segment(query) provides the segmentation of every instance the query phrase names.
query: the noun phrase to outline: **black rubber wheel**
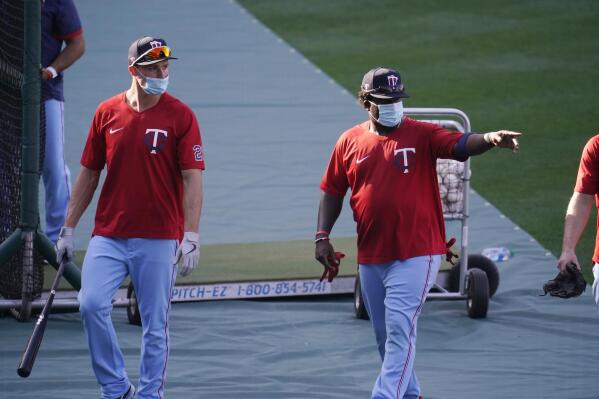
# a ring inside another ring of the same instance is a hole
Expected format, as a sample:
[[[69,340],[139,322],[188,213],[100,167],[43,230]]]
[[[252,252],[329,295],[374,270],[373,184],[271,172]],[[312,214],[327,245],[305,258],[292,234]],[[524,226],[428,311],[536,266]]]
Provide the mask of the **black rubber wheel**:
[[[369,316],[362,297],[361,291],[361,287],[359,273],[357,273],[355,278],[354,295],[354,306],[355,314],[356,318],[364,320],[369,320]]]
[[[489,285],[489,297],[493,297],[499,285],[500,278],[498,269],[494,262],[485,256],[478,254],[472,254],[468,256],[468,270],[475,268],[480,269],[486,273]],[[449,279],[449,291],[456,292],[459,290],[459,263],[451,268]]]
[[[473,268],[468,271],[467,286],[466,293],[467,291],[467,298],[466,303],[468,316],[475,319],[480,318],[485,318],[488,312],[489,298],[489,285],[486,273],[482,270],[477,268]]]
[[[141,326],[142,325],[141,316],[137,303],[136,297],[132,281],[131,283],[130,281],[127,292],[127,297],[131,302],[129,306],[127,306],[127,313],[128,319],[130,324]]]

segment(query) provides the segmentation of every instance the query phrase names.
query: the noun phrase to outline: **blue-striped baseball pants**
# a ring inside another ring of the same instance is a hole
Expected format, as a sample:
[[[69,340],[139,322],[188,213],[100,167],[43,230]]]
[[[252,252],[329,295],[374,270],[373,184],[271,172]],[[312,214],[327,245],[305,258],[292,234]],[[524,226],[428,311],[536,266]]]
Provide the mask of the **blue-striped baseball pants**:
[[[436,280],[441,260],[441,255],[432,255],[411,258],[403,261],[396,261],[383,264],[360,265],[359,269],[363,298],[371,320],[382,361],[382,366],[372,392],[372,399],[417,399],[420,394],[420,386],[413,368],[414,364],[417,329],[417,321],[428,292]]]
[[[50,240],[56,243],[60,229],[64,223],[71,191],[70,175],[70,171],[66,163],[64,155],[64,103],[54,99],[49,99],[44,102],[45,110],[45,143],[44,162],[42,172],[44,186],[45,206],[45,233]]]
[[[94,236],[90,241],[83,265],[81,290],[79,294],[80,308],[94,372],[101,387],[101,399],[112,399],[118,397],[127,391],[130,385],[123,358],[111,318],[112,307],[111,300],[126,277],[130,275],[134,286],[142,320],[143,338],[141,348],[140,380],[138,387],[138,398],[143,399],[163,399],[169,350],[169,315],[172,292],[176,277],[176,267],[173,263],[177,240],[128,238],[113,238]]]

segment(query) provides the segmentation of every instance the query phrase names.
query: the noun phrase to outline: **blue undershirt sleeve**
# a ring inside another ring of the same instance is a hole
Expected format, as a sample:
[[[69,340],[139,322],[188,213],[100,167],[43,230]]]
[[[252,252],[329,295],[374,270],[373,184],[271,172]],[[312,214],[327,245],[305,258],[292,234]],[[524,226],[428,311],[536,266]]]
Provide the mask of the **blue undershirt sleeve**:
[[[470,155],[467,150],[466,146],[467,140],[470,135],[475,134],[474,132],[468,132],[463,134],[454,146],[453,151],[455,157],[459,160],[466,160]]]

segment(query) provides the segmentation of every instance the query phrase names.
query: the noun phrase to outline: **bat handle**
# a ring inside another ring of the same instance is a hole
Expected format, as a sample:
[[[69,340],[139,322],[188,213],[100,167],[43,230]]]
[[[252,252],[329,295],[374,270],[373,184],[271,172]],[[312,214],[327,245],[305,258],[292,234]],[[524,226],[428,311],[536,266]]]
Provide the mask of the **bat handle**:
[[[48,315],[50,311],[60,279],[64,269],[65,258],[63,259],[60,264],[53,282],[48,300],[38,318],[32,334],[29,339],[17,370],[18,376],[25,378],[29,376],[41,345]]]

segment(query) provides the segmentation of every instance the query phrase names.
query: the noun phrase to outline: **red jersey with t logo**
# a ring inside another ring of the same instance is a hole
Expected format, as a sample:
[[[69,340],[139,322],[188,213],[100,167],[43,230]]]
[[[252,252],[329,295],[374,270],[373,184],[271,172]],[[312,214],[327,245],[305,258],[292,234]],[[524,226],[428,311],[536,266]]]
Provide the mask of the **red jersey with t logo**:
[[[101,236],[170,239],[181,239],[183,235],[183,184],[181,171],[188,169],[205,169],[199,126],[192,110],[180,101],[167,93],[162,95],[157,105],[142,112],[137,112],[126,104],[124,92],[101,103],[95,113],[81,160],[83,167],[100,171],[106,164],[107,172],[98,203],[93,234]]]
[[[583,150],[574,191],[590,195],[595,195],[596,204],[599,209],[599,135],[596,135],[588,141]],[[596,243],[592,260],[595,262],[599,262],[599,216],[598,214],[597,223]]]
[[[382,263],[420,256],[446,253],[445,228],[436,173],[436,159],[449,158],[463,161],[467,158],[457,159],[452,152],[462,133],[449,131],[436,125],[405,118],[399,127],[387,135],[378,135],[368,131],[369,123],[365,122],[344,132],[337,142],[320,185],[321,189],[330,194],[341,197],[351,188],[350,202],[357,225],[358,241],[358,263],[363,264]]]

